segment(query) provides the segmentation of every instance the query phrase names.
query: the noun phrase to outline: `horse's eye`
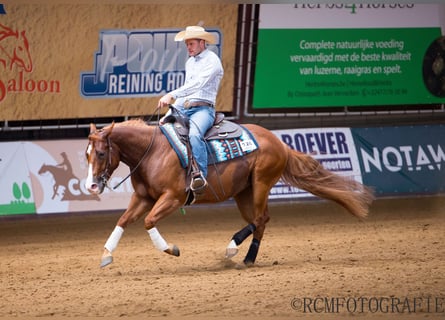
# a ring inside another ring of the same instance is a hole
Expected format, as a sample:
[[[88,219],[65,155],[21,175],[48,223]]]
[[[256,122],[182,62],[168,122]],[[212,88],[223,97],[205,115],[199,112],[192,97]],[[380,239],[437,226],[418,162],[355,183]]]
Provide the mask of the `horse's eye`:
[[[98,159],[103,160],[105,157],[105,152],[103,152],[97,151],[96,154]]]

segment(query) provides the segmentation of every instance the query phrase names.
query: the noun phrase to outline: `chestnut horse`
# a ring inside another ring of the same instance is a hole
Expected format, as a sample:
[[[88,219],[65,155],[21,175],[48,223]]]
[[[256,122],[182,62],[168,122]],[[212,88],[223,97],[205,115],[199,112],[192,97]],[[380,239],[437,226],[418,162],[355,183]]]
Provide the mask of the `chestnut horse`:
[[[253,238],[244,261],[245,265],[252,265],[255,261],[266,224],[269,220],[268,207],[268,198],[270,190],[281,178],[283,182],[339,204],[356,217],[363,218],[367,216],[369,207],[374,198],[371,190],[360,183],[333,173],[327,170],[316,160],[308,155],[291,149],[277,138],[271,131],[256,125],[246,124],[245,127],[250,131],[257,141],[259,148],[245,156],[209,166],[208,175],[208,187],[195,203],[212,203],[221,202],[233,197],[247,225],[235,234],[226,249],[226,257],[230,258],[237,254],[239,245],[253,233]],[[168,244],[158,231],[156,224],[163,218],[182,207],[186,201],[186,174],[180,163],[177,155],[158,126],[148,125],[140,120],[131,120],[120,123],[114,123],[99,130],[92,123],[90,127],[89,142],[86,153],[88,164],[88,176],[86,180],[86,187],[92,194],[101,194],[108,180],[121,161],[129,166],[134,190],[128,207],[121,217],[105,244],[100,267],[108,266],[113,260],[112,253],[116,248],[125,228],[146,213],[144,225],[155,247],[159,250],[179,257],[179,250],[176,245]]]

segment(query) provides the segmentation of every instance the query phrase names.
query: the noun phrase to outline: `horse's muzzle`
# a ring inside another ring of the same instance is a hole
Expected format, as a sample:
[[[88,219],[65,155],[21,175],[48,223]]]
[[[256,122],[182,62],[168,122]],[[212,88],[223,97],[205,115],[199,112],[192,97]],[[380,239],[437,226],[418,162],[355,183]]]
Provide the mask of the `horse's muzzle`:
[[[106,185],[106,181],[102,181],[104,180],[102,179],[93,178],[91,182],[88,182],[88,180],[85,184],[86,189],[92,194],[100,194],[103,192]]]

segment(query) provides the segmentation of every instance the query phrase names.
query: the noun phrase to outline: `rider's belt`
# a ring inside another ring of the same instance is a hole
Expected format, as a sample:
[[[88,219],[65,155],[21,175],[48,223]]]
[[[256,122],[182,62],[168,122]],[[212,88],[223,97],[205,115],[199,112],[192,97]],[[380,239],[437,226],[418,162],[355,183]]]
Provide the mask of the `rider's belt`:
[[[184,104],[184,108],[187,109],[195,107],[207,106],[208,107],[214,107],[214,105],[208,102],[202,101],[195,101],[191,102],[187,100]]]

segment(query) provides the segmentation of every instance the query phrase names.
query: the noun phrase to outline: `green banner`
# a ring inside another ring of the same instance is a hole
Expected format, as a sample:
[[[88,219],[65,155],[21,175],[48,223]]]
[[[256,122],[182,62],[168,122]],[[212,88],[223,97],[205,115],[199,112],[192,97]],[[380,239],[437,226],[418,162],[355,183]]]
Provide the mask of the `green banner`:
[[[259,29],[253,100],[253,109],[321,107],[397,105],[444,103],[445,97],[431,89],[431,84],[427,84],[429,73],[434,77],[434,59],[430,56],[434,53],[430,49],[441,35],[440,27],[426,27],[422,28],[374,28],[352,29]]]

